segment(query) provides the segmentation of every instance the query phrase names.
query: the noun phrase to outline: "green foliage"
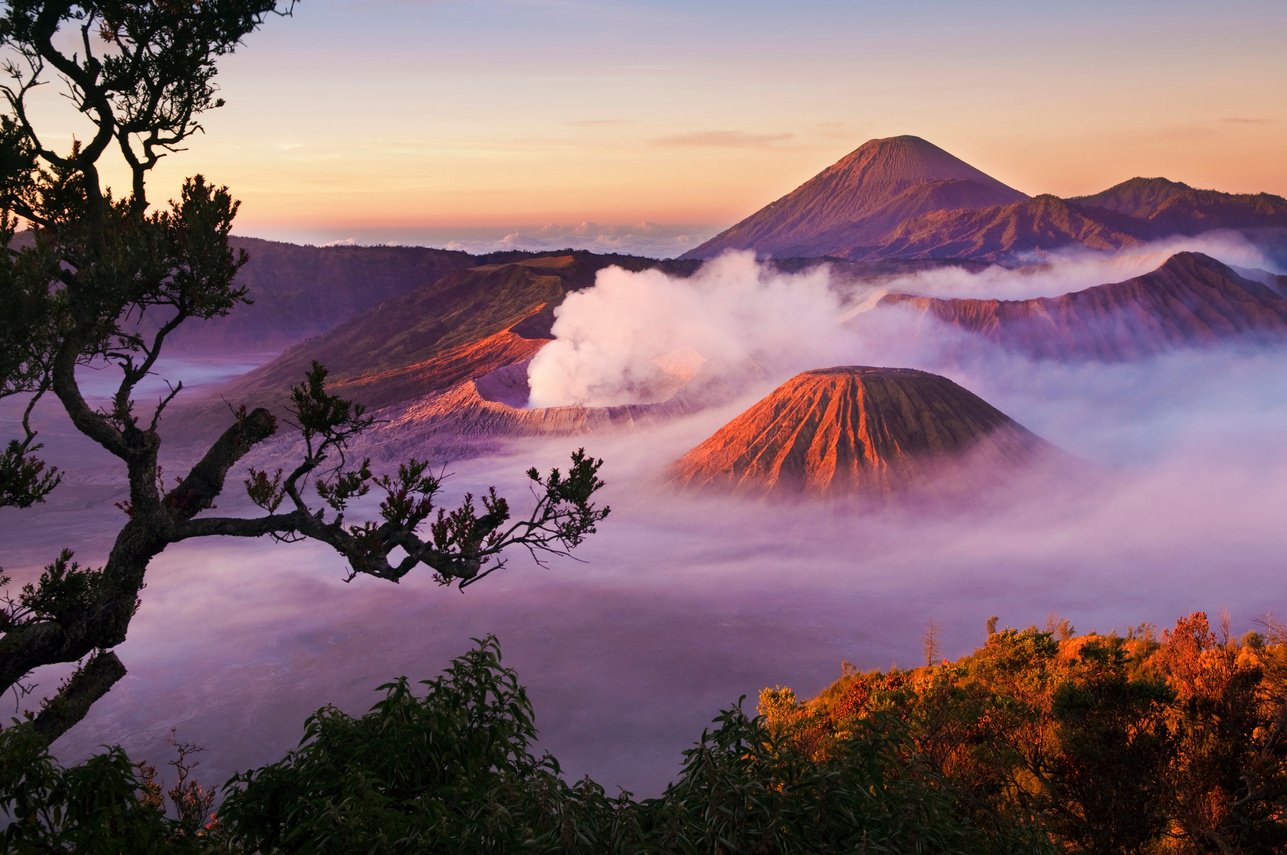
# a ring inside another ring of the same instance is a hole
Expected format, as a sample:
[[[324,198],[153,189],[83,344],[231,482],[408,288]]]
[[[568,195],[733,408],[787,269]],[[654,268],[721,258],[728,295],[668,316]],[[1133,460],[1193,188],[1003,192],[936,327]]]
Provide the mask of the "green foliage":
[[[328,706],[308,719],[302,745],[280,762],[235,778],[219,815],[231,840],[248,850],[339,853],[356,851],[489,853],[563,851],[560,817],[571,797],[552,758],[535,756],[530,748],[536,734],[530,703],[514,672],[501,666],[499,645],[490,635],[448,667],[443,676],[423,682],[424,695],[417,695],[404,677],[381,687],[386,696],[364,716],[354,717]]]
[[[75,561],[70,550],[63,550],[55,561],[45,567],[37,582],[24,585],[16,598],[9,598],[0,613],[0,630],[6,630],[21,623],[62,619],[77,614],[90,606],[96,596],[96,589],[101,577],[97,570],[83,567]],[[9,580],[3,579],[1,586]]]
[[[61,483],[62,471],[33,456],[43,448],[41,443],[10,440],[0,454],[0,507],[8,506],[24,508],[41,501]]]
[[[349,439],[360,433],[372,424],[373,420],[365,415],[364,407],[327,392],[324,384],[329,371],[314,360],[304,382],[292,388],[290,392],[291,409],[308,447],[310,456],[316,455],[323,460],[328,449],[341,447]]]
[[[907,731],[891,718],[860,729],[823,763],[800,752],[789,733],[770,731],[764,718],[748,716],[739,705],[721,713],[685,757],[682,773],[660,798],[637,802],[624,793],[612,799],[592,780],[566,785],[553,758],[532,754],[536,731],[531,706],[513,671],[502,666],[497,641],[490,636],[454,662],[418,696],[404,678],[381,687],[385,697],[360,718],[326,707],[307,720],[302,746],[282,760],[233,780],[220,813],[220,831],[233,846],[251,851],[528,853],[621,852],[807,853],[823,851],[908,852],[1037,852],[1043,844],[1023,828],[975,825],[965,805],[911,750]]]
[[[244,486],[249,497],[255,505],[271,513],[277,511],[285,497],[285,493],[282,481],[283,470],[279,467],[271,477],[264,471],[251,467],[249,471],[249,476],[244,482]]]
[[[8,250],[13,239],[17,221],[8,214],[10,207],[6,204],[0,217],[0,306],[6,307],[0,314],[0,399],[27,394],[36,399],[50,387],[51,379],[48,364],[53,345],[52,338],[55,304],[46,294],[36,293],[27,285],[31,281],[51,282],[53,261],[45,254],[33,251],[13,256]],[[0,454],[0,507],[28,507],[43,500],[61,481],[61,473],[34,455],[43,448],[29,422],[32,402],[24,412],[22,423],[24,438],[9,440]],[[13,153],[14,145],[21,149],[22,143],[13,139],[16,129],[11,119],[0,116],[0,168],[6,172],[14,167],[13,160],[25,161],[27,156]],[[0,199],[7,198],[11,176],[0,174]]]
[[[1151,628],[1142,627],[1123,638],[1112,636],[1055,637],[1047,631],[990,628],[986,645],[955,663],[900,672],[845,675],[813,702],[791,704],[787,689],[767,693],[770,726],[825,761],[856,729],[889,718],[906,729],[915,755],[921,758],[945,787],[972,808],[975,825],[1038,829],[1047,840],[1068,850],[1110,853],[1273,852],[1287,845],[1287,632],[1276,625],[1240,644],[1212,631],[1203,613],[1183,618],[1159,640]]]
[[[65,25],[81,31],[86,42],[97,40],[104,48],[94,64],[72,70],[60,68],[78,87],[78,107],[113,114],[123,134],[137,137],[133,163],[162,156],[201,128],[196,118],[203,112],[222,105],[215,93],[215,60],[233,51],[243,37],[280,6],[275,0],[205,0],[201,3],[112,0],[77,2],[49,2],[45,0],[11,0],[0,24],[0,41],[6,44],[39,45]],[[119,141],[102,132],[87,144],[101,149]],[[22,68],[15,63],[13,77],[23,83]],[[23,58],[39,58],[35,51],[23,54]],[[39,64],[32,62],[32,72],[39,71]]]
[[[1049,824],[1062,836],[1092,851],[1135,852],[1166,831],[1169,788],[1159,773],[1175,749],[1165,721],[1165,708],[1175,697],[1165,684],[1149,678],[1133,678],[1129,673],[1121,639],[1094,639],[1083,646],[1068,676],[1056,685],[1051,704],[1056,750],[1046,759],[1048,801],[1061,809],[1051,809]]]
[[[427,473],[430,464],[426,461],[413,458],[400,466],[397,476],[381,476],[374,479],[374,483],[382,489],[386,496],[381,502],[379,512],[382,519],[388,524],[414,528],[427,518],[433,507],[432,498],[441,488],[441,478]],[[370,472],[358,473],[362,481],[370,479]],[[489,503],[488,510],[493,508]]]
[[[1040,842],[1019,828],[983,830],[973,823],[964,805],[922,761],[907,752],[911,747],[906,728],[893,718],[872,722],[839,741],[826,759],[806,755],[792,733],[769,729],[765,718],[747,716],[739,705],[720,714],[695,748],[686,751],[682,775],[660,798],[639,805],[649,851],[736,853],[887,852],[986,853],[1043,851]]]
[[[588,457],[583,448],[573,452],[571,459],[572,465],[565,476],[555,467],[544,480],[534,468],[527,473],[530,480],[545,490],[542,504],[558,511],[558,519],[554,531],[556,537],[567,549],[576,546],[588,535],[595,532],[597,523],[608,516],[610,508],[597,509],[590,501],[594,493],[605,485],[597,476],[603,461]]]
[[[118,855],[126,853],[197,851],[197,837],[184,835],[160,810],[151,782],[140,767],[132,763],[118,746],[75,766],[63,769],[50,758],[44,745],[26,725],[0,730],[0,823],[7,823],[0,833],[0,849],[9,853],[77,852],[87,855]]]

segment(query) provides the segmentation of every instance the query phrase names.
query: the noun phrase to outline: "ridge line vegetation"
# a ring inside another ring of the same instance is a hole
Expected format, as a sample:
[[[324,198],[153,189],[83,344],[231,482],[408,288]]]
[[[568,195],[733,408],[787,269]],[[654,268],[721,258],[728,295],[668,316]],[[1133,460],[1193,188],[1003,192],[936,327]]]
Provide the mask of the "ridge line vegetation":
[[[301,745],[278,762],[236,776],[223,787],[224,803],[212,815],[213,793],[191,777],[193,747],[179,743],[168,819],[154,769],[131,763],[117,747],[69,770],[60,768],[19,730],[0,731],[0,755],[8,760],[0,801],[11,822],[0,838],[13,851],[328,852],[597,853],[783,853],[850,852],[1019,853],[1267,853],[1287,848],[1287,627],[1273,622],[1237,640],[1196,612],[1161,634],[1146,625],[1121,635],[1075,635],[1066,621],[1046,629],[990,629],[986,643],[966,657],[920,667],[861,673],[847,665],[841,678],[811,701],[782,686],[761,691],[756,716],[745,711],[745,698],[719,714],[685,755],[679,775],[658,798],[637,800],[628,791],[612,795],[589,777],[568,784],[555,757],[537,753],[535,714],[515,671],[503,665],[499,643],[490,635],[450,664],[441,676],[415,685],[403,677],[381,686],[382,698],[363,716],[325,706],[307,720]]]

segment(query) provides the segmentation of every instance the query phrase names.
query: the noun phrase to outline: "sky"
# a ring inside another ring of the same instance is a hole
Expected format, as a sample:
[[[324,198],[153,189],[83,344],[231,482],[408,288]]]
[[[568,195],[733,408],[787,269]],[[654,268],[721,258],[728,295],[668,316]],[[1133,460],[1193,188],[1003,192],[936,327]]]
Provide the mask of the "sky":
[[[681,251],[793,189],[868,139],[915,133],[1026,193],[1091,194],[1135,175],[1158,176],[1227,191],[1287,193],[1287,100],[1280,97],[1287,75],[1287,5],[1280,0],[1015,2],[1011,0],[801,0],[793,3],[719,0],[303,0],[292,19],[270,20],[220,70],[226,106],[206,117],[207,134],[158,170],[155,184],[166,196],[184,175],[199,171],[231,187],[242,202],[239,233],[317,243],[345,241],[479,245],[511,235],[509,244],[572,243],[601,248],[652,241],[660,254],[670,242]]]

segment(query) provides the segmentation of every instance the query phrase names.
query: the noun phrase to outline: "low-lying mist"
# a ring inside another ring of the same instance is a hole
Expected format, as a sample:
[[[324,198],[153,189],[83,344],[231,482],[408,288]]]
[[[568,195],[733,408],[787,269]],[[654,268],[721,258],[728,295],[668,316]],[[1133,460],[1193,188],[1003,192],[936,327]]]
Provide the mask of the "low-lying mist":
[[[605,499],[614,511],[572,559],[537,568],[525,556],[463,594],[421,574],[395,586],[366,577],[344,585],[339,559],[320,546],[213,540],[172,547],[155,562],[129,640],[118,650],[130,673],[57,748],[67,760],[119,741],[135,756],[164,764],[168,731],[208,747],[197,774],[211,782],[278,757],[297,743],[305,715],[328,701],[356,713],[376,701],[374,687],[397,674],[428,678],[479,635],[494,632],[531,693],[544,743],[572,779],[587,773],[606,786],[655,795],[678,768],[681,754],[720,708],[778,683],[811,695],[839,675],[842,660],[864,669],[921,664],[925,626],[934,621],[943,656],[956,657],[981,644],[989,615],[1018,627],[1066,616],[1080,631],[1124,629],[1145,621],[1164,627],[1192,611],[1229,609],[1236,632],[1251,629],[1257,616],[1287,613],[1284,567],[1287,495],[1287,348],[1186,351],[1138,363],[1062,365],[981,349],[968,361],[940,341],[908,340],[894,326],[823,333],[828,318],[787,300],[805,286],[834,294],[826,306],[841,314],[853,298],[823,278],[765,282],[761,271],[752,289],[775,295],[778,325],[817,330],[817,348],[798,352],[768,329],[761,347],[753,324],[734,327],[728,353],[757,364],[736,399],[687,417],[619,433],[527,442],[494,457],[448,462],[452,496],[494,483],[521,508],[527,466],[559,466],[577,445],[604,459]],[[672,461],[798,369],[845,363],[903,364],[944,373],[1085,463],[1094,478],[1069,480],[1039,473],[989,505],[930,516],[913,511],[855,512],[821,502],[747,501],[677,492],[664,482]],[[65,543],[88,562],[101,560],[115,523],[89,466],[41,509],[0,512],[8,571],[20,583]],[[754,263],[733,255],[711,273],[712,308],[736,303],[737,283],[712,284]],[[661,351],[646,341],[618,362]],[[692,343],[680,336],[664,342],[672,350]]]
[[[979,270],[951,267],[930,269],[894,278],[887,290],[941,297],[1019,299],[1056,296],[1103,284],[1126,280],[1154,270],[1177,252],[1199,252],[1218,259],[1230,266],[1273,271],[1276,265],[1265,253],[1238,232],[1209,232],[1195,236],[1179,236],[1112,252],[1101,252],[1075,247],[1045,252],[1026,265],[1014,267],[990,266]]]

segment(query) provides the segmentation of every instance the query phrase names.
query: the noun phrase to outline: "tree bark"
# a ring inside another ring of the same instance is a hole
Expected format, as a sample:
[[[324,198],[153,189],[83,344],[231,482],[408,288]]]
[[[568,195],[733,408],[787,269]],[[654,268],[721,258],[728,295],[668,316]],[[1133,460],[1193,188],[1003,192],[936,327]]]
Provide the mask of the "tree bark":
[[[115,653],[107,652],[96,655],[83,667],[79,669],[36,717],[31,725],[49,744],[53,742],[83,719],[92,705],[112,688],[128,672]]]

